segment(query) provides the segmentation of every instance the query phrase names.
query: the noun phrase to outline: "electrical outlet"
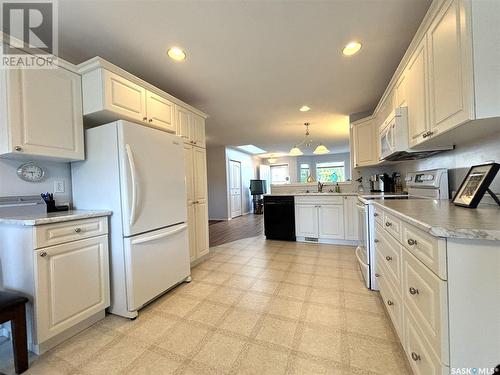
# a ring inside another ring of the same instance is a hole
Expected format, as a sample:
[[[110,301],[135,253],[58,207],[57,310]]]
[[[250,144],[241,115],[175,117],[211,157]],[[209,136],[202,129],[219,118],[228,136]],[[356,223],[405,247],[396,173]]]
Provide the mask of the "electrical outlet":
[[[54,193],[64,193],[65,191],[65,187],[64,180],[57,180],[55,181],[54,182]]]

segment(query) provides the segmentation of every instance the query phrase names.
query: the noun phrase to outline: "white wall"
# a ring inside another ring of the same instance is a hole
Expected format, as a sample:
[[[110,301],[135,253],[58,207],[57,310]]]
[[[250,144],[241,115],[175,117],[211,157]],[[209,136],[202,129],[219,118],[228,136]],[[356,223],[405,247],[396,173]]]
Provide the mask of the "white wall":
[[[45,179],[38,183],[32,183],[26,182],[18,178],[16,172],[18,167],[26,161],[20,160],[0,159],[0,197],[7,196],[32,195],[38,195],[43,192],[53,192],[55,180],[63,180],[65,185],[65,193],[57,194],[53,194],[57,204],[64,204],[71,201],[71,175],[69,163],[53,162],[44,161],[42,162],[37,162],[45,171]]]
[[[253,211],[252,198],[249,188],[251,179],[256,179],[258,175],[258,168],[260,164],[260,160],[259,158],[231,148],[226,148],[226,165],[227,181],[229,181],[229,161],[231,160],[241,162],[242,194],[242,211],[244,215]],[[228,188],[226,191],[228,210],[227,217],[230,217],[229,194]]]
[[[450,191],[456,191],[471,166],[487,162],[494,161],[500,164],[500,132],[495,135],[481,138],[463,144],[457,145],[455,150],[449,151],[423,160],[407,161],[398,163],[380,168],[373,167],[363,168],[358,168],[354,173],[354,180],[361,174],[364,179],[364,184],[365,188],[369,188],[368,176],[375,173],[390,173],[394,171],[398,172],[405,176],[407,172],[430,169],[443,168],[448,169],[449,179],[449,187]],[[500,172],[491,185],[490,187],[498,196],[500,193]]]
[[[206,151],[207,159],[208,201],[208,205],[209,219],[218,220],[227,219],[228,206],[227,193],[226,159],[226,151],[224,146],[218,147],[208,147]]]

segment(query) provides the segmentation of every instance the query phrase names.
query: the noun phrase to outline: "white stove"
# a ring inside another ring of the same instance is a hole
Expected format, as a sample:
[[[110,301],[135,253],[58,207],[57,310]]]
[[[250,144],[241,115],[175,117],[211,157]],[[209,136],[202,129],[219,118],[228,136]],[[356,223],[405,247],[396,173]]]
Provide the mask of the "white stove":
[[[408,194],[390,194],[372,195],[368,194],[359,196],[357,206],[359,221],[359,230],[360,244],[356,250],[356,256],[366,284],[367,288],[374,290],[379,290],[375,276],[375,230],[374,209],[372,204],[374,200],[399,199],[449,199],[448,186],[448,174],[446,168],[408,173],[405,179]]]

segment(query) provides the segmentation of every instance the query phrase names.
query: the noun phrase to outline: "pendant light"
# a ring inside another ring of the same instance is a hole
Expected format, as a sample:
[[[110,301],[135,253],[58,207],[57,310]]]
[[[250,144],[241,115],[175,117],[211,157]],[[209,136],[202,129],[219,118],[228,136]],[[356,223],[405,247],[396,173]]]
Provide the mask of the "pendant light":
[[[299,156],[303,155],[303,152],[296,146],[295,146],[290,150],[289,155],[292,156]]]
[[[309,127],[310,123],[306,122],[304,124],[306,128],[305,137],[299,144],[294,145],[294,147],[290,150],[289,155],[290,156],[299,156],[303,155],[303,153],[299,147],[299,146],[303,145],[307,148],[311,147],[313,143],[312,139],[310,138]],[[330,152],[329,150],[324,144],[320,143],[316,147],[313,152],[314,154],[319,155],[326,154]]]
[[[317,155],[326,154],[330,152],[328,148],[322,144],[320,144],[315,148],[316,149],[312,152]]]

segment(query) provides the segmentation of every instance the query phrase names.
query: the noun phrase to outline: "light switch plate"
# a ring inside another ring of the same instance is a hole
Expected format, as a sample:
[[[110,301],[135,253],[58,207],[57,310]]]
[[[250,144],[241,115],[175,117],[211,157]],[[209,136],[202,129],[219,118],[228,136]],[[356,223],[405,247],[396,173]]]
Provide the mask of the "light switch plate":
[[[65,191],[65,187],[64,180],[55,180],[54,183],[54,193],[64,193]]]

